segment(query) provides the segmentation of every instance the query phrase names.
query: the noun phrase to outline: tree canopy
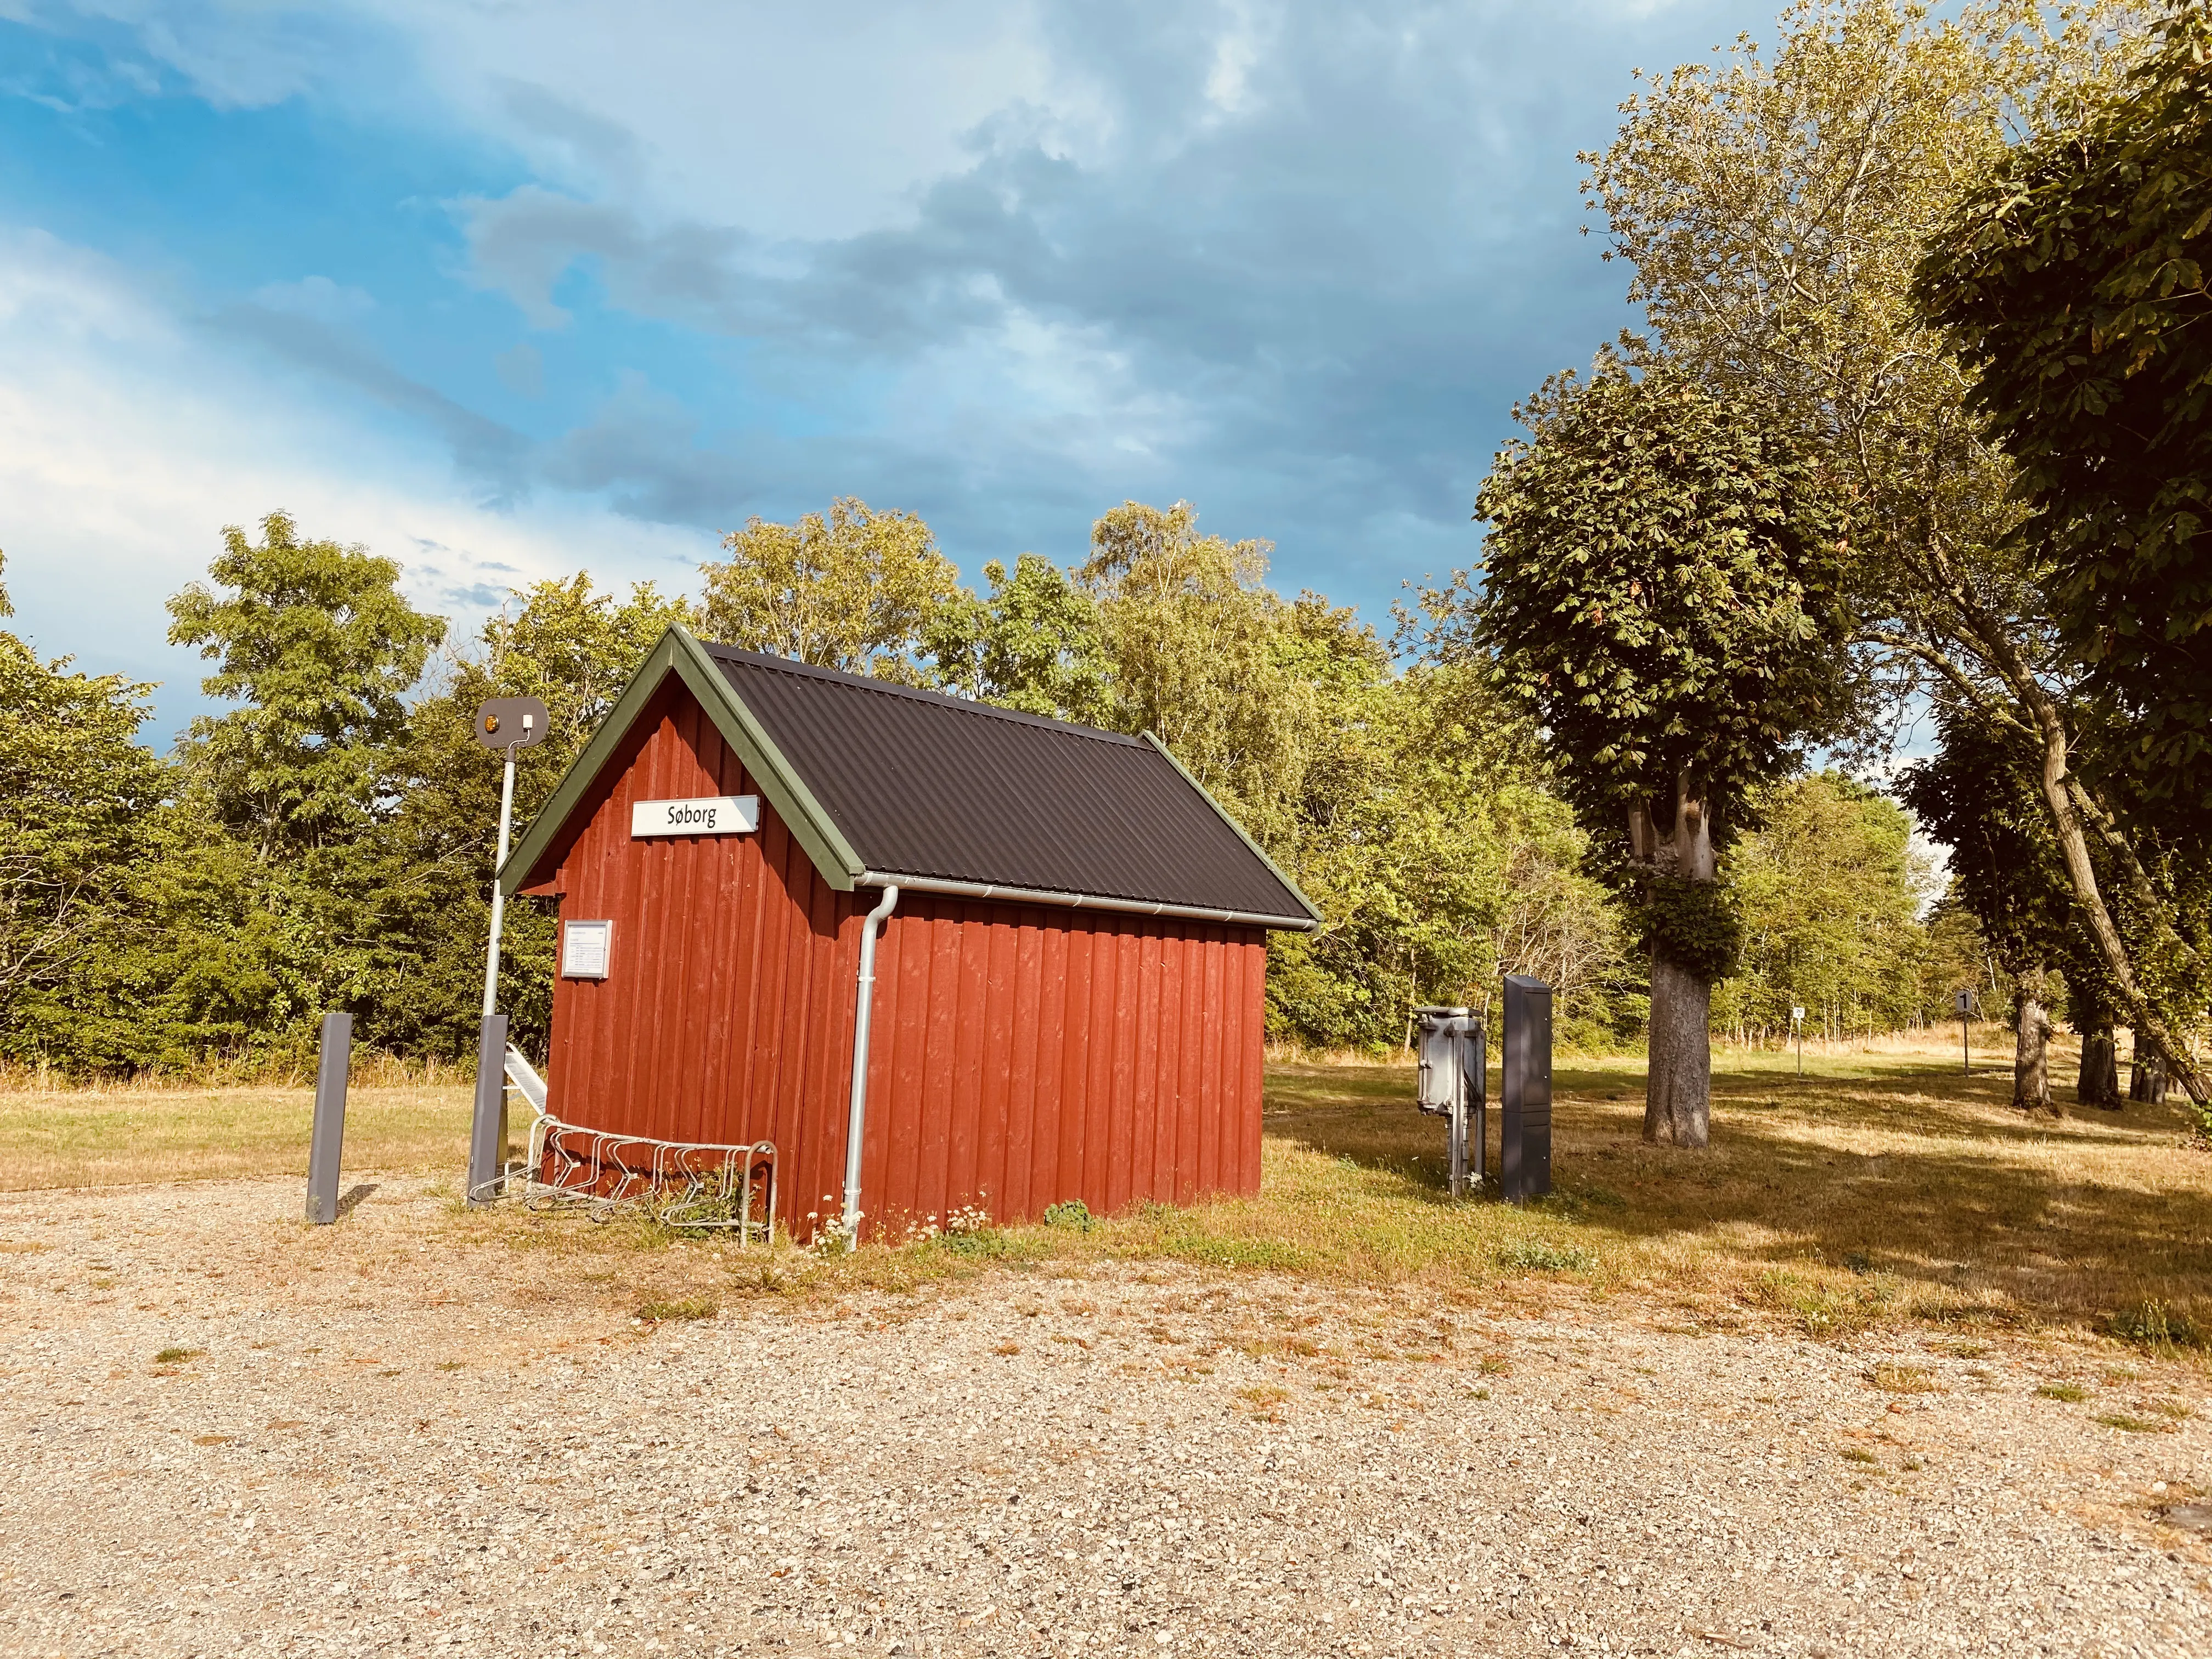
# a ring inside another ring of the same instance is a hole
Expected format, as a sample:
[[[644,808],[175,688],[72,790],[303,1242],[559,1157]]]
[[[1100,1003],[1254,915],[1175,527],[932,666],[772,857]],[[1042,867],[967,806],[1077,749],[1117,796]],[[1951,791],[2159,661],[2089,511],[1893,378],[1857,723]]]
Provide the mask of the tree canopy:
[[[2013,491],[2031,510],[2016,535],[2049,583],[2055,628],[2066,652],[2090,671],[2089,688],[2116,702],[2149,799],[2200,812],[2212,807],[2212,21],[2198,5],[2176,5],[2161,23],[2159,44],[2114,95],[2002,155],[1930,237],[1912,295],[1969,369],[1966,401],[2016,471]]]
[[[1662,365],[1636,377],[1607,360],[1588,383],[1562,374],[1517,413],[1534,435],[1502,450],[1476,500],[1476,514],[1489,522],[1479,597],[1468,587],[1468,642],[1493,654],[1502,685],[1531,711],[1562,757],[1558,786],[1601,833],[1617,833],[1638,803],[1674,799],[1686,777],[1717,823],[1732,823],[1754,790],[1797,767],[1809,741],[1833,732],[1846,714],[1849,684],[1843,647],[1850,624],[1838,593],[1846,525],[1821,471],[1748,408],[1723,402]]]
[[[926,620],[959,592],[957,571],[921,518],[907,513],[874,511],[855,498],[834,500],[828,514],[808,514],[789,526],[755,519],[725,539],[728,560],[704,565],[703,625],[718,641],[847,672],[909,676],[908,655]]]

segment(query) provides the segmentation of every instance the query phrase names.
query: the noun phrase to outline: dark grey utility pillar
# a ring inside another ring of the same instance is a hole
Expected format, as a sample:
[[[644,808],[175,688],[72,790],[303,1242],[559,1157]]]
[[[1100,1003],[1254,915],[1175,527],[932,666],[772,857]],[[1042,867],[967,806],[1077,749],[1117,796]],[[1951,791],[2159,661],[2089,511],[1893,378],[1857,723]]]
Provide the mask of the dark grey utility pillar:
[[[330,1012],[322,1022],[317,1087],[311,1135],[306,1218],[312,1224],[329,1224],[338,1219],[339,1182],[349,1058],[352,1016],[344,1012]]]
[[[492,1203],[504,1182],[507,1145],[505,1070],[508,1018],[495,1014],[482,1019],[465,1198],[471,1206]]]
[[[1502,1058],[1500,1182],[1503,1197],[1518,1202],[1551,1191],[1552,1090],[1552,991],[1547,983],[1529,976],[1511,974],[1504,977]]]

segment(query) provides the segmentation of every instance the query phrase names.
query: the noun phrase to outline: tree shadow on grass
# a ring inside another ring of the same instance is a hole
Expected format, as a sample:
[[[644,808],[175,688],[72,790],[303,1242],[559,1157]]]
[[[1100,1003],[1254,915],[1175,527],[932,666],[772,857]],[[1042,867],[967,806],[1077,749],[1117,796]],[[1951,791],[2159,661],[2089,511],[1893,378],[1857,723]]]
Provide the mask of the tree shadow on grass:
[[[1806,1273],[1865,1279],[1868,1304],[1890,1301],[1906,1312],[2091,1321],[2151,1299],[2212,1312],[2212,1158],[2191,1148],[2182,1109],[2132,1103],[2120,1115],[2087,1109],[2063,1120],[2030,1119],[2008,1107],[2009,1078],[1900,1066],[1869,1077],[1804,1079],[1739,1073],[1716,1078],[1712,1148],[1700,1154],[1643,1144],[1641,1071],[1565,1066],[1555,1076],[1554,1195],[1534,1208],[1597,1243],[1698,1247],[1733,1259],[1782,1289]],[[1447,1205],[1442,1121],[1413,1110],[1410,1068],[1377,1066],[1270,1080],[1269,1136],[1399,1177],[1407,1202]]]

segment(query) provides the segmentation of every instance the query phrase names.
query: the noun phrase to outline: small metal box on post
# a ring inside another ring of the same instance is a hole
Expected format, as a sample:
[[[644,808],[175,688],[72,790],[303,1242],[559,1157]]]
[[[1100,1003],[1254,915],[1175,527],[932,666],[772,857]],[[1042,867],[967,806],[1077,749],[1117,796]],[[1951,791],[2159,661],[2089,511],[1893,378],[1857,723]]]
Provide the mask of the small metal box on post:
[[[1504,977],[1501,1105],[1500,1184],[1503,1197],[1518,1202],[1551,1191],[1552,1095],[1552,993],[1546,982],[1527,975],[1510,975]]]
[[[505,1180],[507,1141],[505,1070],[507,1020],[496,1013],[498,968],[503,927],[504,891],[497,875],[510,853],[516,750],[541,743],[548,734],[550,716],[544,703],[533,696],[491,699],[480,705],[473,726],[477,742],[503,757],[502,787],[490,911],[477,1070],[466,1186],[469,1204],[490,1203]]]
[[[1419,1065],[1418,1103],[1422,1111],[1449,1118],[1449,1190],[1455,1198],[1465,1196],[1468,1184],[1471,1139],[1474,1181],[1479,1185],[1484,1178],[1486,1133],[1486,1036],[1483,1022],[1467,1007],[1425,1006],[1413,1010]]]

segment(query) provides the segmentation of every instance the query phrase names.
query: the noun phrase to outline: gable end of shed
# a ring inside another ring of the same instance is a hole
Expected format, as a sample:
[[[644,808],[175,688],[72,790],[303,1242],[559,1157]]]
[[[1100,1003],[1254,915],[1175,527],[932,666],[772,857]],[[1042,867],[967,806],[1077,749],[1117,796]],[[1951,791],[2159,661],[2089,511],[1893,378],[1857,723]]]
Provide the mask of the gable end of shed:
[[[543,890],[557,878],[560,858],[587,815],[603,777],[617,763],[634,726],[672,676],[680,680],[730,747],[826,883],[837,890],[852,890],[865,870],[861,861],[790,763],[695,637],[679,625],[671,627],[647,657],[616,704],[501,865],[498,878],[506,894]]]

